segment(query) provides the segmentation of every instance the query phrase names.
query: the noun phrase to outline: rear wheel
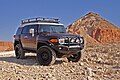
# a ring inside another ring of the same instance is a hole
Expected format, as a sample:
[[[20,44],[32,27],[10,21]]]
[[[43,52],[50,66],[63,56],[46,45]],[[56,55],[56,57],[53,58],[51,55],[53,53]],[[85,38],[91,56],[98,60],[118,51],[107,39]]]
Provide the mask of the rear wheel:
[[[19,44],[18,43],[15,47],[15,55],[17,59],[21,59],[25,58],[25,53],[21,45]]]
[[[71,56],[67,58],[70,63],[70,61],[74,62],[78,62],[81,58],[81,52],[77,52],[76,54],[69,55]]]
[[[37,52],[37,59],[39,64],[45,66],[51,65],[55,63],[56,59],[56,54],[54,50],[47,46],[42,46],[44,47],[40,47]]]

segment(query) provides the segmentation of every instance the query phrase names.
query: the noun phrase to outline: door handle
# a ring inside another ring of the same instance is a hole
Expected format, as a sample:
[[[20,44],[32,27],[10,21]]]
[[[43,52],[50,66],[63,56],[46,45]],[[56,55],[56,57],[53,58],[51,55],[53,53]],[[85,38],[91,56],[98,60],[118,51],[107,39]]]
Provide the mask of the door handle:
[[[24,36],[25,39],[29,38],[27,37],[29,36]]]

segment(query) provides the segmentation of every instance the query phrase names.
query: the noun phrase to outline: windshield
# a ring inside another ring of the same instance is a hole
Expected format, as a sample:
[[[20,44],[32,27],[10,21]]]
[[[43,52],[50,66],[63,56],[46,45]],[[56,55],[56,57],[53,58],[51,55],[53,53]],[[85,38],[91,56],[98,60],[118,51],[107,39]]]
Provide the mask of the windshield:
[[[41,32],[49,32],[62,33],[66,33],[66,31],[63,25],[40,25],[39,30]]]

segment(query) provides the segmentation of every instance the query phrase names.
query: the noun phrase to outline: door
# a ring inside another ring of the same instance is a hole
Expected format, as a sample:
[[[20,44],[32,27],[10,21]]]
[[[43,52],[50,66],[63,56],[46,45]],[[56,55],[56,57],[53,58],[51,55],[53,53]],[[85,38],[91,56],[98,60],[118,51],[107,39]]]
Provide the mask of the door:
[[[36,41],[37,43],[36,39],[38,32],[38,25],[30,25],[29,28],[29,35],[28,44],[28,48],[33,49],[31,50],[36,50],[37,49],[37,45]],[[32,29],[32,33],[31,31]],[[34,30],[34,31],[33,32],[33,30]]]
[[[37,29],[37,25],[27,25],[29,26],[25,26],[22,32],[21,39],[22,44],[24,48],[29,49],[35,49],[36,47],[36,41],[37,31],[38,33]],[[34,33],[31,33],[31,30],[34,30]]]

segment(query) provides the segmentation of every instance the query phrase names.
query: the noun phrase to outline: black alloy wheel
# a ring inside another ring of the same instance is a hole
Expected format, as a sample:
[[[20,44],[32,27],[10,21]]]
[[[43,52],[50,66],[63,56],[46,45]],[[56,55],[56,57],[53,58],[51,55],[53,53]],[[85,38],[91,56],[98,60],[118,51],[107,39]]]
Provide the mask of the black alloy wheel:
[[[47,46],[42,46],[44,47],[40,47],[37,52],[37,60],[40,65],[46,66],[54,64],[56,60],[56,54],[54,50]]]

